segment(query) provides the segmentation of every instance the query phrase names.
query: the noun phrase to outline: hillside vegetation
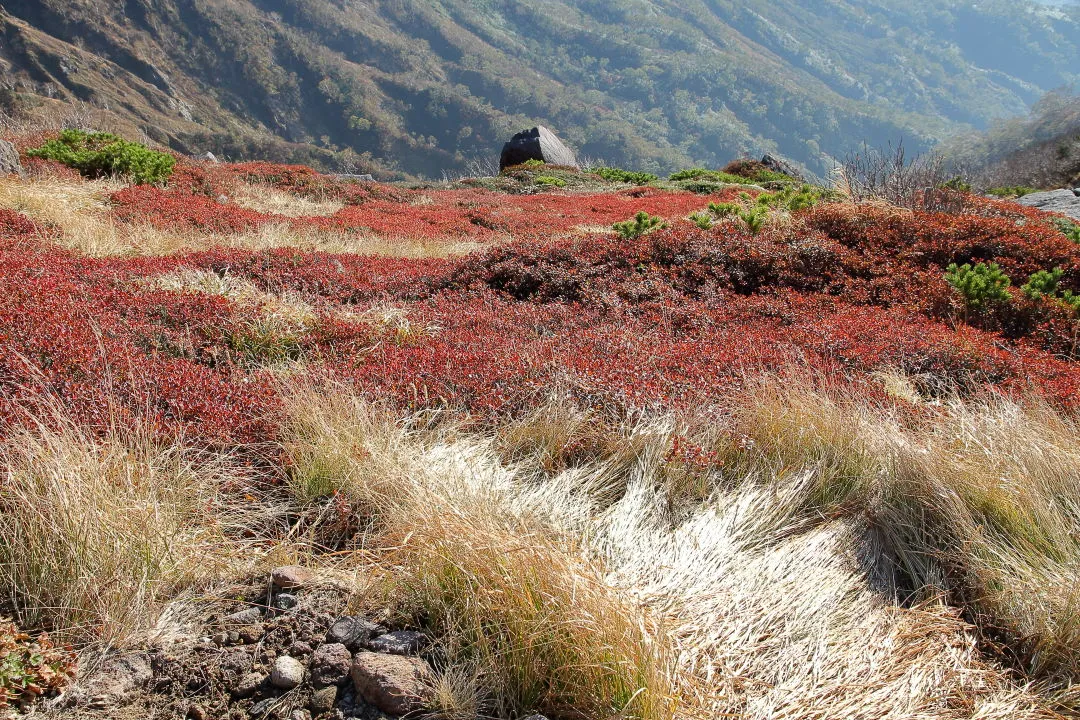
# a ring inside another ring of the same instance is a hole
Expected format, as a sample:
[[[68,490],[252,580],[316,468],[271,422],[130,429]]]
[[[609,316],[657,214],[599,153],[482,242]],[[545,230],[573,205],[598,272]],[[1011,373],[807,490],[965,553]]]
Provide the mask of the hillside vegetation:
[[[810,5],[784,0],[746,2],[647,0],[483,0],[361,0],[347,3],[328,0],[6,0],[0,10],[0,101],[10,113],[56,117],[58,101],[80,101],[82,121],[96,128],[138,134],[185,152],[210,150],[231,158],[290,159],[331,167],[437,176],[465,168],[471,158],[488,158],[511,133],[541,121],[557,129],[586,156],[657,172],[697,165],[716,166],[741,153],[778,152],[823,175],[850,147],[905,137],[913,150],[967,126],[983,127],[993,118],[1019,114],[1047,90],[1078,81],[1078,10],[1004,2],[838,0]]]
[[[414,717],[578,720],[702,718],[1055,720],[1080,713],[1080,627],[1075,609],[1080,570],[1080,227],[1060,216],[947,188],[917,193],[903,207],[879,198],[857,203],[840,188],[809,187],[748,161],[661,178],[525,164],[493,177],[417,186],[349,182],[294,165],[163,161],[113,136],[40,133],[15,138],[27,175],[0,177],[0,615],[0,702],[49,718],[372,718],[406,698]],[[413,684],[392,698],[372,691],[367,663],[407,669]],[[151,163],[157,184],[99,172],[101,157]]]

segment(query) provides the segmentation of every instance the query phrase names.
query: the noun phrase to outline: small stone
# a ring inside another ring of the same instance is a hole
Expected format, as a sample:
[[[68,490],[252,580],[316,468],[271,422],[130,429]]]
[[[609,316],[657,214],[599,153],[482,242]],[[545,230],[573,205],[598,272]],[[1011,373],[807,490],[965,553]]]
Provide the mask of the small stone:
[[[205,709],[198,705],[195,705],[188,709],[187,717],[193,720],[207,720],[208,715]]]
[[[380,633],[380,627],[362,618],[345,616],[340,618],[334,622],[327,634],[327,642],[342,644],[352,651],[358,648],[363,644],[370,640],[373,635]]]
[[[299,604],[299,600],[296,595],[288,593],[280,593],[275,600],[275,604],[278,609],[285,611],[292,610]]]
[[[306,568],[299,566],[282,566],[274,569],[271,574],[271,580],[274,586],[284,590],[301,588],[311,583],[314,574]]]
[[[218,646],[224,646],[227,642],[228,637],[226,632],[221,632],[214,635],[212,639],[213,643]]]
[[[262,612],[260,608],[256,607],[251,607],[244,610],[225,616],[222,621],[225,625],[240,626],[256,624],[262,622]]]
[[[423,710],[430,700],[432,672],[427,662],[419,658],[361,652],[354,659],[351,670],[351,675],[356,691],[367,703],[390,715],[404,715]]]
[[[232,694],[239,698],[246,698],[255,694],[265,681],[267,676],[263,673],[253,672],[242,676],[232,689]]]
[[[289,656],[280,656],[275,660],[270,677],[271,684],[275,687],[286,690],[294,689],[302,683],[304,678],[304,667],[301,662]]]
[[[334,707],[337,699],[338,689],[336,685],[330,685],[330,686],[318,689],[313,694],[309,706],[312,712],[317,715],[331,711]]]
[[[311,720],[311,714],[307,710],[301,709],[297,709],[292,712],[290,716],[290,720]]]
[[[226,633],[226,640],[225,644],[230,645],[235,645],[240,644],[241,640],[241,634],[236,631],[230,631]]]
[[[250,710],[249,713],[252,718],[263,718],[268,715],[278,701],[278,698],[267,698],[253,705]]]
[[[400,655],[413,655],[420,651],[427,643],[427,638],[423,633],[412,631],[396,631],[376,637],[368,643],[368,647],[376,652]]]
[[[297,640],[291,644],[288,649],[287,654],[294,657],[307,656],[312,654],[312,648],[310,644],[306,642]]]
[[[352,655],[345,645],[337,643],[328,643],[320,646],[313,654],[310,662],[312,682],[316,687],[322,687],[330,685],[336,685],[348,677],[352,661]]]
[[[538,714],[534,714],[522,719],[525,720],[549,720],[545,716]]]

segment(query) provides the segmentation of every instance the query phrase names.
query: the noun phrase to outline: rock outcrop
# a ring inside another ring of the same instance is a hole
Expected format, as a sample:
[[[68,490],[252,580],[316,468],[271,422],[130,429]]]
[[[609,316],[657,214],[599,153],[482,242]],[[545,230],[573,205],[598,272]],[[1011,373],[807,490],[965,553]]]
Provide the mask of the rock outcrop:
[[[0,139],[0,176],[12,174],[24,175],[24,171],[21,165],[18,152],[12,143]]]
[[[541,125],[514,135],[512,139],[504,145],[500,159],[500,170],[533,160],[555,165],[579,167],[574,153],[550,130]]]
[[[1062,189],[1053,191],[1032,193],[1021,198],[1016,201],[1023,205],[1040,209],[1045,211],[1061,213],[1080,221],[1080,197],[1075,190]]]

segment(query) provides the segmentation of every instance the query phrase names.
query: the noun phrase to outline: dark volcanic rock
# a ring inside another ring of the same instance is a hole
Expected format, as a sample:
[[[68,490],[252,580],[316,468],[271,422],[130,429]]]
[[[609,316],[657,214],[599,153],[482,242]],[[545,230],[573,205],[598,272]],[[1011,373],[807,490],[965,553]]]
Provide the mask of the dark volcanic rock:
[[[548,164],[578,167],[578,163],[572,151],[550,130],[543,126],[539,126],[517,134],[503,147],[500,162],[500,170],[532,160],[544,162]]]

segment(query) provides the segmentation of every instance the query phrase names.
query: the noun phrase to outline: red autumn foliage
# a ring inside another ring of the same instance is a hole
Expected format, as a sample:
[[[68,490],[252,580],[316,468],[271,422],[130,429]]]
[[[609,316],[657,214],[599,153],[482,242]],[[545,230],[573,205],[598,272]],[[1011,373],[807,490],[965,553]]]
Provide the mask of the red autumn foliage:
[[[480,417],[528,411],[557,388],[586,405],[619,408],[691,408],[720,402],[750,374],[793,367],[863,387],[875,371],[897,369],[912,375],[930,394],[946,387],[967,391],[1033,392],[1067,408],[1077,408],[1080,374],[1074,354],[1075,312],[1050,299],[1032,301],[1017,294],[1007,308],[967,315],[943,275],[949,262],[998,262],[1018,287],[1036,270],[1062,267],[1064,287],[1080,292],[1080,248],[1068,241],[1042,213],[969,200],[962,213],[914,212],[870,206],[822,205],[752,235],[738,220],[727,220],[705,232],[683,218],[713,201],[734,199],[734,191],[713,198],[668,191],[510,196],[482,190],[409,190],[343,183],[302,168],[258,164],[182,167],[169,188],[126,188],[113,196],[117,220],[210,232],[240,232],[271,222],[373,231],[389,237],[462,238],[493,244],[487,251],[463,258],[414,260],[280,250],[258,252],[220,249],[164,258],[89,260],[53,246],[47,233],[15,212],[0,215],[0,416],[17,420],[20,405],[43,390],[61,396],[86,422],[101,424],[115,417],[147,416],[166,434],[179,433],[211,447],[272,442],[276,437],[277,390],[252,357],[239,358],[236,341],[260,312],[259,306],[191,293],[153,291],[140,281],[186,266],[244,279],[265,291],[297,295],[315,307],[315,319],[295,337],[275,338],[303,356],[313,371],[352,383],[360,393],[406,408],[443,407],[466,410]],[[340,193],[347,207],[329,218],[281,218],[218,201],[216,192],[242,179],[297,193]],[[672,227],[627,241],[601,229],[642,211],[667,218]],[[404,311],[408,325],[379,322],[369,310],[389,305]]]

